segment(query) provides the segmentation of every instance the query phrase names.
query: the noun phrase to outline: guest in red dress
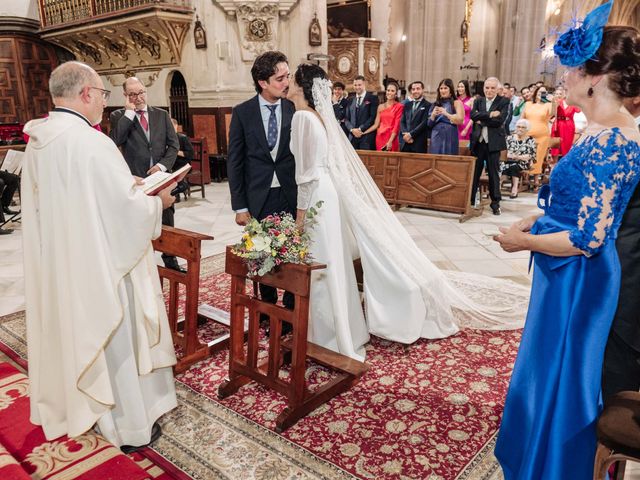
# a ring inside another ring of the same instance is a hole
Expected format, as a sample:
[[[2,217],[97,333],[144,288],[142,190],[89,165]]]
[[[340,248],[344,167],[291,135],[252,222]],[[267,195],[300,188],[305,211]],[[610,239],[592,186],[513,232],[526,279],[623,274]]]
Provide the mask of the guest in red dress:
[[[554,165],[560,157],[566,155],[573,144],[576,131],[576,127],[574,122],[574,118],[575,113],[580,112],[579,108],[574,106],[568,105],[565,99],[567,94],[562,86],[555,89],[554,96],[557,103],[557,109],[556,118],[552,126],[552,137],[560,137],[561,141],[559,147],[551,149],[551,154],[553,158]]]
[[[399,89],[398,85],[394,82],[388,82],[386,90],[386,102],[378,106],[376,118],[374,123],[369,129],[364,132],[366,134],[377,130],[376,139],[376,150],[381,151],[399,151],[399,139],[400,121],[403,113],[404,105],[398,101],[397,97]]]

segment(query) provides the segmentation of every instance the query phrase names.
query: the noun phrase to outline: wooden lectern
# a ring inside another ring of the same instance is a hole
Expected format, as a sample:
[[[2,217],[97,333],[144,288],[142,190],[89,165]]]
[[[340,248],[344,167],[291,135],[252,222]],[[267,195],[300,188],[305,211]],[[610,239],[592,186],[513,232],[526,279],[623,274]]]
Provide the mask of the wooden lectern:
[[[291,310],[265,302],[256,297],[246,294],[247,270],[244,260],[231,252],[231,247],[226,247],[226,272],[232,276],[231,289],[231,339],[229,365],[229,378],[219,386],[218,393],[221,399],[234,393],[242,386],[253,380],[286,396],[289,404],[276,419],[276,431],[281,432],[293,425],[301,418],[329,400],[354,385],[368,369],[368,365],[307,341],[309,313],[309,301],[312,270],[324,269],[326,265],[314,264],[310,265],[284,264],[272,273],[251,280],[291,292],[295,297],[295,309]],[[305,377],[307,359],[336,371],[337,375],[312,393],[307,388]],[[261,312],[270,316],[270,330],[268,359],[258,364],[259,319]],[[282,380],[279,375],[284,353],[291,353],[291,369],[289,381]],[[293,328],[291,339],[283,340],[281,334],[283,320],[290,323]],[[245,353],[244,338],[245,309],[249,310],[248,343]]]
[[[228,336],[213,341],[208,344],[201,343],[197,336],[198,322],[198,306],[200,270],[201,244],[202,240],[213,240],[212,236],[197,233],[172,227],[163,226],[161,236],[152,242],[155,250],[170,255],[174,255],[187,260],[187,272],[183,273],[160,266],[158,268],[161,281],[168,280],[169,284],[169,300],[168,317],[174,343],[180,345],[184,352],[174,368],[175,373],[181,373],[187,369],[193,364],[209,356],[212,352],[227,347]],[[185,301],[184,322],[179,322],[178,315],[180,284],[185,285]]]

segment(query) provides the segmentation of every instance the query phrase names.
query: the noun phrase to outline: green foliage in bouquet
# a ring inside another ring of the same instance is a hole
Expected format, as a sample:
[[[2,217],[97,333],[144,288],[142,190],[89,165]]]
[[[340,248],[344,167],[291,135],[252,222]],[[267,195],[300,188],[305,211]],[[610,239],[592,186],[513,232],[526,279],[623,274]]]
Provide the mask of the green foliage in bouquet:
[[[305,226],[302,231],[298,228],[292,215],[284,212],[276,215],[271,215],[260,221],[252,218],[244,228],[242,240],[232,247],[232,253],[244,259],[247,265],[249,276],[262,276],[270,272],[276,267],[284,263],[305,264],[311,263],[313,259],[309,253],[310,237],[309,232],[313,227],[317,213],[323,202],[319,201],[315,206],[309,208],[306,213]]]

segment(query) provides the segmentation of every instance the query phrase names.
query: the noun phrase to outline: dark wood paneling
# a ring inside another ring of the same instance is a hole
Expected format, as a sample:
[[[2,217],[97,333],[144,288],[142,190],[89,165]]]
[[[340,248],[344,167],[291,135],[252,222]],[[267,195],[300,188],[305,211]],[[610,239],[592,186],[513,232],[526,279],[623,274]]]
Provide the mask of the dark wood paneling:
[[[24,123],[32,119],[44,116],[53,107],[48,88],[48,82],[51,72],[58,63],[55,51],[52,46],[32,37],[12,34],[0,37],[0,123]]]
[[[231,117],[232,107],[198,107],[189,109],[189,115],[191,119],[191,124],[193,128],[189,133],[192,137],[196,137],[206,138],[209,146],[209,153],[212,155],[227,155],[228,151],[228,134]]]

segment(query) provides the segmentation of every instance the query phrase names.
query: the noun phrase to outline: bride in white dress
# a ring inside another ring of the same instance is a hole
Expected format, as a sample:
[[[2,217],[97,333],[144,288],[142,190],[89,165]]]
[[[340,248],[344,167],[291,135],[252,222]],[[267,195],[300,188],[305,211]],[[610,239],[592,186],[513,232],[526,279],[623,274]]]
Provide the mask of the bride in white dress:
[[[296,161],[296,179],[298,186],[298,221],[302,220],[307,209],[319,200],[323,201],[313,230],[311,252],[316,261],[327,264],[327,268],[312,278],[309,341],[359,360],[364,359],[364,346],[368,340],[368,332],[382,338],[410,345],[420,338],[438,339],[455,334],[462,327],[496,330],[522,328],[529,290],[510,282],[472,274],[454,273],[445,274],[432,264],[418,248],[390,208],[335,119],[331,98],[331,84],[320,66],[303,64],[298,67],[287,97],[296,104],[296,112],[292,120],[291,149]],[[362,313],[352,260],[353,256],[360,256],[363,268],[366,323]],[[510,305],[496,306],[496,294],[509,291]],[[472,301],[464,292],[476,297]]]

